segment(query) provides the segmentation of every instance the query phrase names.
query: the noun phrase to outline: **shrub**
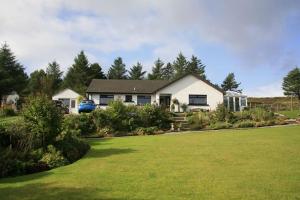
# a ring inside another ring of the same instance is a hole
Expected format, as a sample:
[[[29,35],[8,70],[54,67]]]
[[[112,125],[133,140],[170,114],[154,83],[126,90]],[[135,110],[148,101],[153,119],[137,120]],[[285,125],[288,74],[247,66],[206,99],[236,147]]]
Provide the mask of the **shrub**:
[[[62,156],[61,152],[56,149],[53,145],[48,145],[47,150],[46,154],[45,152],[44,154],[40,161],[48,165],[50,167],[48,168],[53,168],[57,167],[62,166],[68,163],[66,159]]]
[[[213,115],[212,120],[215,122],[229,122],[233,123],[235,121],[235,117],[234,116],[224,105],[225,104],[218,104],[218,105],[215,111],[213,112],[212,113],[212,117]]]
[[[191,115],[187,117],[187,120],[190,125],[192,129],[202,129],[206,127],[208,124],[209,126],[210,119],[207,113],[205,112],[196,112]]]
[[[216,130],[219,129],[227,129],[232,127],[232,124],[231,124],[227,122],[215,122],[217,123],[210,124],[209,128]]]
[[[266,110],[262,108],[255,108],[250,110],[251,114],[251,119],[255,121],[266,121],[274,119],[274,113]]]
[[[74,132],[74,134],[80,135],[82,136],[89,135],[95,132],[96,130],[96,126],[93,120],[93,118],[91,114],[81,113],[83,114],[77,115],[69,115],[64,118],[62,127],[64,131],[69,130],[75,131]]]
[[[55,147],[62,152],[62,155],[71,163],[79,159],[84,155],[86,154],[90,147],[86,142],[81,139],[65,133],[63,134],[65,135],[61,134],[58,138],[56,144],[55,142]]]
[[[159,130],[158,127],[154,126],[155,127],[151,127],[143,128],[144,127],[138,128],[135,130],[133,135],[153,135],[159,132],[157,131]]]
[[[114,132],[110,129],[112,128],[106,127],[102,128],[101,129],[97,131],[97,135],[100,137],[105,137],[113,133]]]
[[[16,112],[11,108],[2,108],[4,109],[0,109],[0,117],[2,117],[15,116],[16,114]]]
[[[242,121],[238,122],[235,124],[234,125],[235,128],[241,128],[254,127],[256,125],[254,121],[248,120],[244,120],[246,121]]]
[[[30,131],[39,142],[38,146],[39,145],[46,149],[47,145],[52,144],[57,136],[61,130],[62,114],[52,101],[45,95],[40,95],[33,97],[29,97],[23,109],[22,114],[26,123],[26,124]]]
[[[188,106],[187,104],[183,103],[182,105],[181,103],[181,109],[182,107],[183,112],[187,112]]]

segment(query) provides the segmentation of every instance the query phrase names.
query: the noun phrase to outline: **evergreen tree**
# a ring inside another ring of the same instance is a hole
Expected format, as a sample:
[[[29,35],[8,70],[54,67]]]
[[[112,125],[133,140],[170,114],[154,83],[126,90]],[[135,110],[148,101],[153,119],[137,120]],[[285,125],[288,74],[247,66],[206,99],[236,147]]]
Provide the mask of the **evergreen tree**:
[[[202,64],[201,60],[196,57],[197,56],[192,55],[191,60],[188,64],[186,70],[187,73],[191,73],[199,75],[203,78],[206,79],[205,72],[205,66],[206,65]]]
[[[300,69],[297,67],[296,67],[288,73],[286,77],[284,77],[282,87],[283,91],[284,89],[284,94],[287,95],[296,96],[300,102]]]
[[[62,82],[62,76],[63,72],[61,70],[60,72],[60,67],[58,63],[56,61],[52,61],[54,62],[49,63],[47,68],[46,71],[47,79],[46,84],[49,84],[48,88],[50,89],[49,94],[51,96],[56,93],[60,89]]]
[[[185,56],[180,52],[176,59],[173,63],[173,67],[175,71],[175,78],[177,78],[185,74],[186,74],[186,70],[188,65],[188,61],[187,61]]]
[[[152,69],[152,73],[148,74],[148,79],[151,80],[162,80],[163,78],[163,68],[164,64],[162,60],[159,57],[154,63],[154,67]]]
[[[74,64],[69,68],[66,75],[64,79],[64,84],[63,84],[65,88],[67,87],[72,89],[83,95],[86,91],[86,89],[89,83],[89,63],[87,58],[83,51],[81,51],[75,58],[74,60]]]
[[[222,89],[225,91],[232,91],[241,92],[242,90],[237,88],[239,87],[241,83],[238,83],[236,82],[234,73],[229,73],[227,77],[225,79],[221,85]]]
[[[123,62],[121,57],[118,57],[118,58],[114,60],[114,63],[110,68],[108,72],[108,76],[107,74],[108,79],[127,79],[126,71],[127,73],[127,71],[125,67],[126,66]]]
[[[39,94],[43,94],[47,93],[47,88],[48,90],[47,83],[47,75],[44,70],[36,70],[30,74],[29,83],[28,81],[27,89],[30,94],[34,95]]]
[[[129,78],[133,80],[140,80],[144,79],[144,74],[145,76],[146,71],[143,71],[143,67],[141,63],[137,62],[137,64],[132,66],[132,67],[129,72]]]
[[[162,71],[163,75],[163,79],[166,80],[170,80],[174,78],[174,69],[171,63],[168,62],[165,67],[163,67]]]
[[[88,83],[89,82],[93,79],[106,79],[106,77],[102,70],[102,68],[98,63],[94,63],[90,65],[89,70],[89,79]]]
[[[24,67],[19,63],[7,44],[4,44],[0,49],[0,99],[1,101],[3,95],[9,94],[10,92],[15,91],[19,93],[20,94],[26,86],[28,77],[24,71]]]

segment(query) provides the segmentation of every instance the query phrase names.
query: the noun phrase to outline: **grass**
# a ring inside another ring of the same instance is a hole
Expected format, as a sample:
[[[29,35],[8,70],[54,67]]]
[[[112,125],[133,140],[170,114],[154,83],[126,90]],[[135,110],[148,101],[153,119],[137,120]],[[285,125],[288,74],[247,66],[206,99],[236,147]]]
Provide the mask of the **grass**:
[[[70,199],[164,199],[216,199],[220,200],[235,199],[300,199],[300,126],[252,129],[244,130],[227,130],[174,135],[144,136],[89,140],[92,147],[91,151],[82,159],[73,164],[45,172],[13,178],[9,178],[0,180],[0,199],[28,199],[32,200],[45,199],[49,200]]]
[[[19,116],[14,116],[10,117],[0,117],[0,124],[5,124],[3,125],[8,124],[15,123],[17,121],[22,117]]]
[[[277,112],[284,115],[289,118],[293,119],[298,118],[300,117],[300,111],[298,110],[295,110],[291,111],[283,111]]]

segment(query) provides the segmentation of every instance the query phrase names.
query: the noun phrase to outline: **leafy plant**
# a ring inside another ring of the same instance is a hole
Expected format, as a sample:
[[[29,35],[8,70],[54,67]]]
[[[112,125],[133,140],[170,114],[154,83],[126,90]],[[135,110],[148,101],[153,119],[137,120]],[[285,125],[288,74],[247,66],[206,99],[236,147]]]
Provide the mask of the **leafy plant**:
[[[187,104],[183,103],[182,105],[181,103],[181,109],[182,107],[183,112],[187,112],[188,106]]]

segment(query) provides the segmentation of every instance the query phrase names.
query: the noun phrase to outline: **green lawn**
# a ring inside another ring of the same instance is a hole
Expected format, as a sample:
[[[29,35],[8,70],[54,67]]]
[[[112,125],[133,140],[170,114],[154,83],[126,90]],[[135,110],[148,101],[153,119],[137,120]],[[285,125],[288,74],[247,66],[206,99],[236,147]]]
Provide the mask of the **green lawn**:
[[[84,158],[71,165],[38,174],[0,180],[0,200],[18,199],[38,200],[43,199],[51,200],[68,199],[157,199],[210,199],[214,200],[243,199],[300,199],[300,126],[287,126],[289,127],[266,128],[242,130],[231,130],[171,135],[129,137],[91,140],[92,149]]]
[[[294,110],[292,111],[280,111],[279,113],[284,115],[289,118],[296,119],[294,118],[299,118],[300,116],[300,111],[298,110]]]

